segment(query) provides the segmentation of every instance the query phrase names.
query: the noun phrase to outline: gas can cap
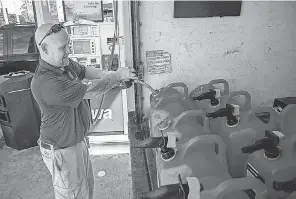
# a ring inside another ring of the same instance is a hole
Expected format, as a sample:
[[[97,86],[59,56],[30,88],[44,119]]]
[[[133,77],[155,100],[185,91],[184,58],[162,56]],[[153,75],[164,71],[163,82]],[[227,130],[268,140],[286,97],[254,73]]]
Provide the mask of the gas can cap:
[[[276,146],[275,149],[277,149],[270,152],[266,150],[264,150],[264,157],[269,160],[275,160],[279,159],[281,155],[282,149],[280,146]]]
[[[200,190],[201,190],[200,186],[200,182],[198,178],[194,177],[186,177],[187,183],[188,181],[189,190],[188,199],[200,199]]]
[[[176,137],[175,133],[171,132],[168,132],[167,135],[168,137],[167,148],[172,148],[176,150],[174,151],[177,151],[176,144]]]
[[[232,104],[232,105],[234,109],[233,110],[233,115],[235,116],[239,116],[240,112],[240,107],[238,105]]]
[[[272,131],[272,133],[274,133],[278,138],[280,143],[281,142],[285,140],[285,135],[279,131]]]
[[[161,152],[161,156],[162,160],[166,161],[170,161],[174,159],[176,155],[176,151],[175,150],[171,148],[167,148],[164,152],[162,150]]]
[[[221,91],[218,89],[214,89],[215,93],[215,98],[220,98],[221,96]]]

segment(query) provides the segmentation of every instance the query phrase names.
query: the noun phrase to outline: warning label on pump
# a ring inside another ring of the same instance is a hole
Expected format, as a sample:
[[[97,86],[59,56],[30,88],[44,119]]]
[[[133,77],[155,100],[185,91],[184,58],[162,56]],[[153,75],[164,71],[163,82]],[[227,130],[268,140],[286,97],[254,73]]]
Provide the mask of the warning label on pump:
[[[169,53],[162,50],[158,50],[156,51],[146,51],[146,57],[148,72],[149,75],[160,74],[167,73],[171,73],[172,71],[171,60],[171,56]]]

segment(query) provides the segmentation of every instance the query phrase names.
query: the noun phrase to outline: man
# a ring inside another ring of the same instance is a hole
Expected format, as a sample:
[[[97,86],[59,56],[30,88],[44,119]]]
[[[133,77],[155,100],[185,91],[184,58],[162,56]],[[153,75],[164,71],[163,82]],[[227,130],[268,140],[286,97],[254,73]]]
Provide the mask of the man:
[[[82,66],[67,57],[70,53],[69,46],[70,38],[62,25],[48,23],[40,26],[35,33],[35,40],[40,53],[40,60],[31,84],[32,93],[38,104],[41,110],[41,117],[40,138],[38,142],[43,160],[51,174],[56,199],[93,199],[94,180],[91,162],[89,156],[87,140],[85,138],[85,133],[89,130],[91,114],[89,105],[87,99],[94,97],[111,88],[115,84],[122,80],[125,81],[138,79],[133,70],[125,68],[119,68],[116,72],[87,67]],[[94,83],[87,85],[81,82],[85,78],[91,80],[100,79],[103,81],[94,81]]]

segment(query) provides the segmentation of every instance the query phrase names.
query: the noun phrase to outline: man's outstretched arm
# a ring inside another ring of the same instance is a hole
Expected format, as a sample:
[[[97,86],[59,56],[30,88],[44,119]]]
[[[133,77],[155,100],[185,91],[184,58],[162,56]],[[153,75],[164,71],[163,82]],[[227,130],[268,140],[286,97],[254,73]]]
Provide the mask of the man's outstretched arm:
[[[102,79],[113,73],[115,72],[113,71],[108,71],[100,69],[101,68],[87,67],[82,65],[77,62],[76,62],[71,59],[69,59],[70,63],[70,66],[73,68],[80,80],[91,80]]]
[[[122,80],[137,79],[136,75],[135,74],[135,70],[132,68],[120,67],[116,70],[118,71],[109,71],[98,68],[90,67],[86,67],[76,62],[71,59],[69,59],[70,61],[70,65],[72,66],[80,80],[85,80],[83,79],[90,80],[94,80],[103,79],[107,77],[107,76],[111,76],[115,73],[117,73],[118,76],[119,74],[119,79]]]
[[[118,74],[116,72],[112,72],[114,73],[111,73],[104,78],[102,79],[97,79],[86,82],[87,84],[87,90],[85,94],[84,99],[90,99],[102,94],[111,89],[120,81]]]
[[[92,74],[92,76],[90,77],[88,75],[88,78],[96,78],[97,79],[92,80],[88,86],[87,92],[86,93],[84,97],[84,99],[89,99],[97,96],[109,90],[115,86],[115,84],[119,83],[121,81],[126,81],[138,79],[133,69],[125,68],[120,68],[116,71],[105,71],[101,73],[96,74]],[[94,69],[86,69],[86,71],[93,72],[97,71],[100,72],[103,70],[92,68]],[[87,74],[86,76],[85,74],[86,78],[87,80]]]
[[[125,81],[138,79],[135,73],[135,70],[133,69],[121,67],[116,71],[108,71],[97,68],[91,67],[87,67],[83,66],[76,62],[70,59],[70,62],[72,66],[76,72],[79,79],[88,83],[87,88],[88,86],[87,91],[84,97],[82,98],[87,99],[89,99],[99,95],[105,92],[113,87],[113,86],[121,81]],[[91,81],[86,81],[89,80]]]
[[[86,67],[85,70],[85,79],[92,80],[98,79],[102,79],[114,73],[114,71],[111,71],[103,70],[99,68],[90,67]]]

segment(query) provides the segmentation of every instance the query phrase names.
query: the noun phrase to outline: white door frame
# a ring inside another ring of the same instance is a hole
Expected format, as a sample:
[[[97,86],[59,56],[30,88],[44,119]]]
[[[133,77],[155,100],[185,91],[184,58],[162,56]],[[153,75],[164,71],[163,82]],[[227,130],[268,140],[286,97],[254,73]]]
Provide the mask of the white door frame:
[[[124,63],[125,67],[134,68],[133,63],[133,58],[132,37],[132,29],[131,8],[131,1],[129,0],[125,0],[127,1],[120,1],[118,2],[119,6],[119,10],[118,15],[120,16],[119,19],[119,24],[121,25],[119,31],[120,35],[122,35],[123,39],[120,43],[120,45],[124,48],[123,51],[124,52],[121,57],[121,63]],[[135,107],[134,86],[132,86],[132,87],[126,90],[122,90],[123,105],[124,125],[124,134],[128,134],[129,123],[128,114],[129,111],[134,111]]]

